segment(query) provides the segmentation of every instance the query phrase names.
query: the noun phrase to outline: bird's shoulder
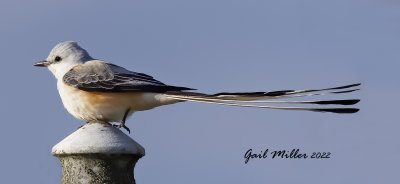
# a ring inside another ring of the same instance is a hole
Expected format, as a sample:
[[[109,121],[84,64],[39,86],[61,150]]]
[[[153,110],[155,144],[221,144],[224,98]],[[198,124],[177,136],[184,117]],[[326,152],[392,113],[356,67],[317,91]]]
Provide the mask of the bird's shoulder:
[[[96,60],[90,60],[92,61],[88,61],[82,64],[77,65],[73,67],[68,71],[71,72],[84,72],[89,70],[93,70],[101,68],[107,68],[110,63],[104,62],[106,61]]]
[[[76,86],[89,83],[95,83],[93,82],[112,80],[114,77],[114,73],[109,63],[99,60],[92,60],[79,65],[77,65],[71,68],[63,77],[63,82],[68,85],[71,86]]]
[[[83,64],[77,65],[71,68],[70,73],[80,73],[88,75],[99,74],[104,74],[104,72],[111,74],[132,75],[140,76],[150,78],[154,78],[151,76],[143,73],[139,73],[131,71],[123,67],[119,66],[115,64],[100,60],[92,60]]]

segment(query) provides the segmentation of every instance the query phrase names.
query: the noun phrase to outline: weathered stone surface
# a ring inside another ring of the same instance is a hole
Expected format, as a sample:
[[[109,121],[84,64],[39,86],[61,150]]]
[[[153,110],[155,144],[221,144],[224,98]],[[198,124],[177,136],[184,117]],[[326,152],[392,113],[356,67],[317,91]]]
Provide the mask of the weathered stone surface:
[[[109,154],[113,153],[118,154],[134,154],[145,155],[145,151],[144,148],[120,130],[114,127],[107,123],[98,122],[90,123],[83,126],[77,130],[57,144],[52,148],[52,155],[65,154],[90,153],[102,153]]]
[[[80,154],[78,155],[59,155],[58,158],[60,159],[62,166],[62,184],[95,184],[99,183],[116,184],[135,184],[134,175],[134,167],[139,157],[135,155],[110,155],[90,154],[84,155]]]
[[[96,184],[100,183],[121,184],[135,184],[134,173],[134,168],[136,163],[144,154],[144,148],[119,130],[108,124],[102,123],[89,123],[79,129],[53,147],[52,154],[60,159],[62,166],[62,184]]]

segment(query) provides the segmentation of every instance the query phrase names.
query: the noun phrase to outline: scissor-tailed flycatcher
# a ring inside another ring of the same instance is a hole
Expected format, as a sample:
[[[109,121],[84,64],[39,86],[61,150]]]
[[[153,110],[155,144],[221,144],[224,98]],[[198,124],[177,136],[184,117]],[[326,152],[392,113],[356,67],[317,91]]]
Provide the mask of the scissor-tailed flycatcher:
[[[207,94],[190,92],[191,88],[167,85],[146,74],[133,72],[108,62],[93,59],[88,53],[75,42],[63,42],[56,45],[52,50],[46,60],[36,63],[35,66],[45,66],[54,74],[57,80],[57,86],[64,106],[74,117],[85,121],[120,122],[119,128],[124,127],[129,133],[129,129],[125,125],[125,121],[133,112],[147,110],[160,106],[185,101],[191,101],[218,104],[231,106],[250,107],[290,110],[301,110],[321,112],[346,113],[355,113],[360,109],[354,108],[333,107],[327,108],[266,106],[254,105],[256,103],[278,103],[336,105],[352,105],[358,103],[359,99],[339,100],[309,101],[261,101],[267,99],[272,99],[302,97],[331,94],[336,94],[352,92],[358,90],[353,88],[361,84],[355,84],[331,88],[312,90],[287,90],[267,92],[226,92],[214,94]],[[314,93],[312,92],[328,91],[324,93]]]

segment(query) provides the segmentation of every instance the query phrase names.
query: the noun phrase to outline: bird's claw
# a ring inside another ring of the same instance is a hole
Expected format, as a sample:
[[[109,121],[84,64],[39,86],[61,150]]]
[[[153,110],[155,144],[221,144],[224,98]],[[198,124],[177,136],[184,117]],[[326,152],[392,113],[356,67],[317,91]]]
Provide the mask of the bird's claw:
[[[117,125],[113,124],[113,127],[118,128],[118,129],[123,128],[128,131],[129,135],[130,133],[130,129],[126,126],[123,124],[121,124]]]
[[[128,113],[130,110],[130,108],[128,108],[125,113],[122,120],[119,125],[114,125],[113,123],[113,127],[115,127],[119,129],[122,127],[123,128],[128,131],[129,135],[130,133],[130,129],[125,125],[125,121],[127,117]]]

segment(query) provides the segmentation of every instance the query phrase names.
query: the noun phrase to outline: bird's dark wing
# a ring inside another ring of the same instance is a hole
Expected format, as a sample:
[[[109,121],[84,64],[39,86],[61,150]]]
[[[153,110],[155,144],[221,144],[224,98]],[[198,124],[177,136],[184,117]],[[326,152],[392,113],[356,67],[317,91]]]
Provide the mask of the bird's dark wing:
[[[81,65],[76,66],[66,73],[63,78],[64,83],[70,86],[72,86],[85,91],[96,92],[155,92],[160,93],[168,91],[194,90],[190,88],[166,85],[163,83],[146,74],[133,72],[119,66],[101,61],[95,60],[97,61],[91,61]]]

